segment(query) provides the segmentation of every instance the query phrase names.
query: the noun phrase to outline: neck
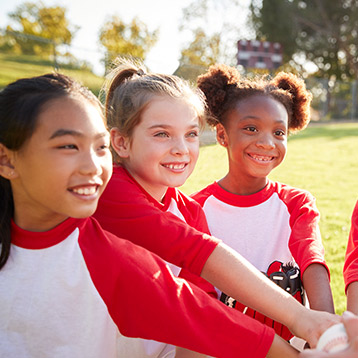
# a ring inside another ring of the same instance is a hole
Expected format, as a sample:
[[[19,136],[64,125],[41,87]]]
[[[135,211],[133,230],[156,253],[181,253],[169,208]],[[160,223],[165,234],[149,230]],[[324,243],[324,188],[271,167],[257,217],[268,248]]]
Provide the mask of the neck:
[[[130,170],[129,168],[125,167],[125,168],[139,185],[153,198],[159,202],[162,202],[166,193],[169,187],[160,185],[156,186],[157,185],[151,185],[145,181],[139,176],[135,173]]]
[[[238,195],[249,195],[257,193],[261,190],[267,185],[268,181],[268,177],[260,178],[249,178],[245,180],[233,177],[228,174],[217,183],[225,190],[231,193]]]

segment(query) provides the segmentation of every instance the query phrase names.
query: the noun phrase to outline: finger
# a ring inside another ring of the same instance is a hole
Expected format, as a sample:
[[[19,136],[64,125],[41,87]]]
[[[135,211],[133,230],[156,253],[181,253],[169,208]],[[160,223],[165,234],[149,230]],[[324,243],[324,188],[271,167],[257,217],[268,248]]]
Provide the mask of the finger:
[[[358,335],[358,316],[357,316],[352,313],[348,311],[347,311],[343,313],[342,318],[343,323],[347,332],[348,338],[350,342],[354,340]]]
[[[299,358],[323,358],[328,357],[328,354],[324,352],[319,351],[315,349],[305,349],[299,354]]]

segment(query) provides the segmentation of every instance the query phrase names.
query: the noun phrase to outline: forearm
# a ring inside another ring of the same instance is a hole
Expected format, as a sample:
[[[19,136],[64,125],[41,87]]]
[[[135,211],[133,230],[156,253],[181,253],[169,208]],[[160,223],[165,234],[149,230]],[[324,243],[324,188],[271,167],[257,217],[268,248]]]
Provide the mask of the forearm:
[[[293,322],[304,309],[304,307],[290,295],[268,279],[252,265],[240,255],[225,244],[220,244],[213,252],[205,264],[202,272],[202,276],[222,291],[244,304],[289,327],[292,327]]]
[[[205,358],[208,356],[197,352],[196,352],[180,347],[176,347],[176,351],[175,358]]]
[[[347,290],[347,310],[354,313],[354,314],[358,315],[358,281],[357,281],[350,283]]]
[[[304,272],[302,277],[303,285],[306,291],[310,306],[311,309],[333,313],[335,312],[333,298],[329,280],[328,272],[324,266],[320,264],[310,264]]]
[[[221,243],[215,249],[204,266],[202,273],[202,277],[224,292],[242,303],[287,326],[293,334],[308,341],[311,347],[315,347],[320,336],[328,327],[340,321],[339,317],[327,312],[321,312],[307,309],[289,294],[267,278],[240,255],[226,245]]]
[[[275,335],[273,342],[268,352],[267,357],[268,358],[281,358],[279,357],[286,358],[291,358],[298,357],[299,352],[294,348],[287,342],[277,335]]]

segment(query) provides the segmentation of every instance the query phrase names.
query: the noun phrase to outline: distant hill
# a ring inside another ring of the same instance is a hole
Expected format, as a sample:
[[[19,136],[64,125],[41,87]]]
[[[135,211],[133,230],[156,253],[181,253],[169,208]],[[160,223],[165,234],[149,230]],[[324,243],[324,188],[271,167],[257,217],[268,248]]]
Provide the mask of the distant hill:
[[[4,54],[0,53],[0,89],[5,87],[8,84],[20,78],[35,76],[54,71],[53,63],[50,61],[37,58],[33,56]],[[74,78],[90,89],[97,96],[104,81],[104,77],[97,76],[87,69],[77,69],[70,66],[60,66],[58,71]]]

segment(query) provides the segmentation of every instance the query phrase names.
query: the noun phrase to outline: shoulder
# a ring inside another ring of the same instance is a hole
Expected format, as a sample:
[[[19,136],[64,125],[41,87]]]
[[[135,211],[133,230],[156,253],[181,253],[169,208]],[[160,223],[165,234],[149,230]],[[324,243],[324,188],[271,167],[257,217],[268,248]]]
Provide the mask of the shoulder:
[[[108,231],[104,230],[95,218],[91,217],[85,221],[80,229],[79,243],[82,251],[83,251],[86,261],[99,263],[101,260],[103,265],[112,267],[116,272],[115,267],[119,265],[133,266],[137,266],[138,262],[149,261],[158,262],[157,256],[144,248],[135,244],[130,241],[117,236]]]
[[[140,186],[136,182],[125,169],[119,166],[114,166],[112,176],[103,194],[104,196],[108,196],[112,195],[116,193],[127,193],[128,189],[138,191],[140,191]]]
[[[358,222],[358,201],[357,201],[353,210],[352,217],[352,221],[354,221]]]
[[[274,182],[273,184],[275,188],[275,190],[280,199],[282,200],[286,203],[302,203],[315,202],[315,198],[309,191],[278,182]]]
[[[215,182],[214,182],[203,189],[194,193],[190,195],[190,197],[200,204],[202,207],[208,198],[209,197],[214,194],[216,185],[218,184]]]
[[[175,188],[173,191],[173,192],[175,196],[175,201],[183,203],[185,205],[196,207],[200,206],[193,196],[192,195],[188,195],[179,190],[180,189]]]
[[[112,210],[115,208],[119,208],[125,210],[127,205],[131,206],[142,203],[146,205],[151,201],[152,205],[155,201],[131,176],[125,169],[119,166],[114,166],[113,174],[99,200],[97,210],[94,216],[98,217],[109,213],[105,210]]]

